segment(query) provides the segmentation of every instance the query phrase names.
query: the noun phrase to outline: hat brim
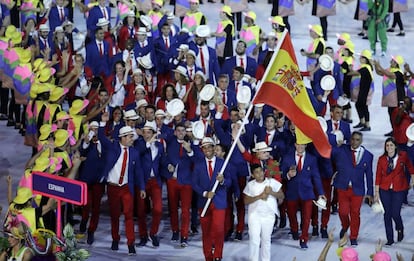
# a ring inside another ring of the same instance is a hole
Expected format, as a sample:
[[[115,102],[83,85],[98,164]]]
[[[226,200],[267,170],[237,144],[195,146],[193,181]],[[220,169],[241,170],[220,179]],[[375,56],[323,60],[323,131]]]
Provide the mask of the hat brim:
[[[272,151],[272,148],[271,147],[267,147],[267,148],[256,149],[252,149],[252,151],[256,153],[259,152],[268,152]]]
[[[331,75],[326,75],[321,79],[320,84],[321,88],[326,91],[330,91],[334,89],[336,85],[336,81],[334,77]]]
[[[328,209],[327,208],[325,203],[325,205],[320,204],[320,202],[313,200],[313,203],[320,208],[324,210]]]

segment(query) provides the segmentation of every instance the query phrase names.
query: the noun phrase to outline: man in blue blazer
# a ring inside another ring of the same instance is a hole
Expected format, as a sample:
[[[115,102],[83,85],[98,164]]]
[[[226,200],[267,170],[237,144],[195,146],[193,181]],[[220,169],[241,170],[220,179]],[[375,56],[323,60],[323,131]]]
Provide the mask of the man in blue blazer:
[[[338,105],[332,105],[330,111],[331,109],[331,119],[327,121],[327,129],[328,139],[331,145],[334,146],[338,146],[342,145],[342,143],[337,143],[342,141],[336,139],[337,138],[335,132],[337,131],[341,131],[343,135],[343,139],[342,142],[346,144],[350,144],[351,133],[350,128],[350,124],[342,120],[343,112],[343,108]]]
[[[325,199],[316,157],[309,153],[305,152],[306,144],[299,144],[295,143],[295,149],[285,154],[282,160],[281,168],[282,172],[282,176],[287,182],[286,193],[287,211],[293,239],[296,240],[300,239],[300,247],[304,249],[308,248],[307,243],[309,238],[308,233],[312,211],[312,200],[316,199],[315,190],[318,194],[319,198]],[[298,236],[298,230],[297,211],[301,208],[301,228],[302,234]]]
[[[220,69],[217,56],[215,49],[208,46],[207,43],[207,39],[210,35],[210,28],[206,25],[201,25],[197,27],[194,42],[193,41],[189,43],[189,47],[196,53],[196,65],[201,68],[204,74],[207,75],[207,82],[212,84],[217,85],[218,77],[220,73]]]
[[[248,74],[252,77],[255,77],[257,68],[257,62],[252,58],[247,56],[246,54],[246,50],[247,46],[245,42],[241,40],[240,39],[237,43],[235,51],[236,55],[226,60],[225,61],[221,69],[221,73],[228,74],[230,78],[231,76],[232,78],[232,69],[237,66],[243,67],[246,74]]]
[[[127,126],[121,128],[119,132],[119,141],[111,142],[104,134],[104,125],[109,119],[109,114],[105,113],[102,117],[102,121],[98,133],[98,139],[102,142],[102,147],[106,153],[103,175],[108,183],[107,191],[110,210],[111,222],[112,244],[111,249],[115,251],[119,249],[118,248],[120,238],[119,229],[119,219],[122,209],[125,219],[125,233],[126,233],[129,255],[135,255],[135,239],[133,215],[134,189],[135,186],[139,187],[141,199],[146,197],[140,158],[138,151],[132,147],[133,143],[134,131],[131,127]]]
[[[93,35],[96,30],[98,21],[100,18],[104,18],[109,21],[110,21],[111,17],[111,8],[107,6],[106,5],[106,0],[98,0],[98,5],[97,5],[93,7],[89,10],[89,14],[86,23],[88,35],[92,37],[93,39]]]
[[[350,145],[344,144],[339,147],[333,147],[333,152],[332,156],[333,160],[336,165],[337,173],[334,179],[334,186],[338,192],[339,214],[341,222],[342,228],[340,232],[341,239],[350,227],[350,237],[351,245],[355,246],[359,244],[357,241],[360,224],[360,210],[364,197],[367,195],[369,202],[372,202],[373,194],[373,174],[372,170],[373,158],[373,154],[361,145],[363,140],[362,132],[354,131],[351,136]]]
[[[162,184],[161,177],[163,166],[165,159],[164,146],[157,139],[156,125],[155,121],[150,121],[148,119],[142,129],[142,138],[137,141],[136,147],[140,154],[140,158],[142,159],[142,166],[144,178],[145,189],[147,197],[145,198],[150,198],[152,203],[152,210],[151,208],[152,218],[151,227],[149,235],[154,247],[159,247],[158,230],[162,215]],[[138,221],[140,240],[138,244],[139,248],[145,246],[148,241],[147,222],[147,205],[144,199],[137,194],[138,208]]]
[[[91,68],[94,76],[101,76],[105,79],[109,75],[111,70],[110,65],[110,56],[109,43],[104,40],[104,31],[101,27],[97,27],[95,34],[95,39],[86,45],[86,54],[85,65]]]
[[[224,234],[225,211],[227,204],[227,193],[226,189],[231,186],[231,180],[230,175],[224,175],[219,172],[224,164],[224,160],[216,157],[214,153],[214,142],[211,138],[207,137],[202,140],[201,145],[204,157],[195,159],[192,180],[193,189],[198,194],[198,206],[201,212],[208,198],[212,199],[211,203],[204,217],[200,218],[202,231],[203,251],[206,260],[221,260],[222,256],[225,232]],[[211,191],[216,180],[220,183],[215,191],[216,192]]]
[[[56,0],[56,6],[52,6],[50,10],[48,20],[49,18],[49,26],[52,32],[54,32],[55,28],[58,26],[62,26],[63,22],[68,19],[69,13],[69,9],[64,6],[64,0]]]
[[[227,106],[227,111],[228,111],[235,106],[237,106],[237,102],[236,95],[235,91],[231,90],[228,89],[229,83],[229,78],[227,74],[223,74],[219,76],[218,81],[218,89],[221,95],[221,97],[223,104]]]
[[[171,240],[175,242],[179,240],[179,231],[181,235],[181,247],[185,247],[188,246],[188,237],[190,225],[190,214],[192,195],[192,160],[193,152],[190,143],[184,140],[186,136],[186,128],[183,123],[179,123],[175,127],[174,135],[171,136],[166,140],[167,144],[167,184],[171,224],[172,232],[173,232]],[[181,205],[181,229],[179,229],[179,219],[178,210]]]

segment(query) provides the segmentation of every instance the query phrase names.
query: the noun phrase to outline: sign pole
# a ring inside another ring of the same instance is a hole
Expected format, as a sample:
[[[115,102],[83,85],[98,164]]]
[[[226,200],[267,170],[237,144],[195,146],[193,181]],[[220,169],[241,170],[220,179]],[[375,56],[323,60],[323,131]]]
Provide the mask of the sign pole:
[[[61,200],[59,199],[57,199],[57,224],[56,233],[58,238],[61,239],[62,230],[61,217]]]

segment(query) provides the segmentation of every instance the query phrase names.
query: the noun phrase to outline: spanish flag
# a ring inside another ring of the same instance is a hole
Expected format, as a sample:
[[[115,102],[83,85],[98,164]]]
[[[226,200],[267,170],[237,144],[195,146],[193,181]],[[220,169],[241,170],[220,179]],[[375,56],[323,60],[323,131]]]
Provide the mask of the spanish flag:
[[[298,144],[305,144],[313,142],[319,153],[325,158],[329,158],[331,153],[331,148],[326,135],[322,129],[315,113],[299,70],[296,58],[289,33],[286,31],[282,36],[281,43],[278,44],[279,50],[275,52],[264,75],[262,84],[253,101],[254,104],[263,103],[273,106],[285,114],[296,126],[296,138]]]

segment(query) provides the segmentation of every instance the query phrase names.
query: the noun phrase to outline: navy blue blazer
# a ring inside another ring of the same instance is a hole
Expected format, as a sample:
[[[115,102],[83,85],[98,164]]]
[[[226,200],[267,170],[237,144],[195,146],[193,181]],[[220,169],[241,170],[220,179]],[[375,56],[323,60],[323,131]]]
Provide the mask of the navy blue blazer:
[[[69,12],[68,8],[65,7],[63,8],[64,12],[64,17],[65,18],[61,19],[58,7],[56,6],[52,6],[54,7],[51,7],[49,15],[49,23],[50,31],[53,32],[57,26],[61,26],[65,20],[67,20],[69,16]]]
[[[215,49],[208,46],[207,45],[209,55],[209,59],[208,64],[209,75],[207,75],[208,82],[213,84],[217,84],[219,75],[220,73],[220,67],[218,61],[217,55]],[[193,50],[196,54],[198,57],[199,53],[199,49],[200,47],[192,41],[189,44],[189,48]],[[201,64],[197,65],[201,68]]]
[[[332,147],[332,157],[336,165],[337,173],[334,180],[333,184],[335,188],[340,189],[347,189],[350,183],[352,184],[352,189],[354,194],[361,196],[368,195],[373,196],[373,173],[372,169],[373,161],[373,154],[364,148],[364,153],[360,157],[360,158],[357,162],[356,166],[353,166],[352,153],[350,145],[345,144],[338,147]]]
[[[103,148],[101,150],[101,154],[97,149],[97,143],[90,141],[88,148],[84,149],[83,146],[84,141],[79,149],[81,157],[86,157],[86,160],[83,161],[79,169],[79,180],[88,183],[86,184],[91,184],[100,183],[104,178],[104,164],[101,164],[105,158],[105,152]]]
[[[236,56],[233,56],[232,58],[226,59],[221,68],[221,73],[224,74],[228,74],[229,78],[232,79],[232,72],[233,68],[237,66],[236,60]],[[251,77],[255,77],[256,75],[257,66],[258,66],[256,61],[252,58],[247,56],[247,63],[245,73],[250,75]]]
[[[320,85],[320,82],[323,77],[324,76],[330,74],[335,78],[336,82],[336,83],[335,87],[331,93],[332,97],[336,100],[340,96],[343,94],[342,84],[343,74],[342,74],[340,65],[336,62],[334,62],[334,67],[332,71],[333,72],[326,72],[319,68],[314,74],[314,85],[313,90],[316,96],[319,95],[323,95],[324,93],[324,89],[323,91]]]
[[[137,140],[135,147],[139,152],[142,164],[142,168],[144,176],[144,184],[146,185],[148,181],[151,178],[150,175],[152,169],[154,173],[154,178],[156,178],[157,182],[160,187],[162,186],[161,175],[162,174],[161,170],[165,165],[165,157],[164,148],[161,143],[157,141],[156,145],[158,149],[158,152],[156,156],[153,161],[150,148],[146,148],[146,143],[144,139],[141,138]]]
[[[137,150],[133,147],[129,147],[128,150],[129,161],[128,166],[128,185],[130,193],[134,196],[134,186],[137,186],[141,190],[145,190],[144,177],[139,154]],[[114,166],[121,154],[121,147],[118,141],[112,142],[104,135],[104,128],[100,127],[98,131],[98,137],[102,144],[102,148],[105,152],[105,161],[103,162],[104,166],[103,175],[106,179],[110,171]]]
[[[339,130],[342,131],[342,132],[344,136],[344,141],[346,144],[350,144],[351,135],[350,124],[342,120],[340,120],[339,126]],[[337,146],[336,137],[336,135],[332,134],[333,128],[333,124],[331,119],[327,121],[327,132],[329,141],[332,146]]]
[[[99,6],[94,6],[90,11],[89,9],[89,14],[86,22],[87,30],[91,37],[94,38],[95,31],[97,27],[96,25],[98,22],[99,18],[103,18],[104,17],[100,6],[98,5]],[[110,22],[111,12],[111,8],[107,6],[106,5],[106,10],[109,17],[108,21],[109,20]]]
[[[195,159],[194,168],[192,176],[192,182],[193,190],[197,193],[198,197],[198,208],[203,208],[208,198],[202,196],[205,191],[211,191],[216,180],[216,178],[224,163],[224,160],[216,157],[216,160],[211,180],[208,173],[208,166],[205,158],[201,158]],[[227,190],[231,185],[231,178],[225,169],[224,176],[224,180],[223,184],[219,184],[215,192],[215,196],[213,197],[212,201],[217,209],[225,209],[227,206]]]
[[[284,132],[279,132],[276,128],[274,136],[271,143],[267,145],[273,149],[270,153],[272,155],[273,159],[279,160],[282,156],[287,150],[286,141]],[[265,141],[266,134],[267,132],[265,127],[261,127],[257,129],[257,142]]]
[[[105,76],[109,76],[111,71],[110,64],[109,51],[109,43],[104,40],[103,43],[103,52],[104,52],[102,56],[100,54],[99,48],[95,40],[94,40],[87,44],[86,47],[86,54],[85,65],[90,67],[92,71],[94,76],[100,76],[98,75],[104,74]]]
[[[188,155],[186,150],[182,147],[182,155],[180,158],[180,144],[177,140],[176,136],[172,136],[167,142],[167,167],[169,163],[170,164],[177,168],[177,180],[179,184],[186,185],[192,185],[192,158]],[[167,177],[168,179],[172,178],[173,174],[172,172],[167,171]]]
[[[155,39],[153,43],[155,52],[156,60],[158,65],[157,69],[159,73],[165,73],[169,71],[169,61],[171,53],[170,50],[171,48],[175,48],[176,44],[176,38],[170,35],[168,38],[169,40],[169,47],[168,49],[165,45],[164,38],[161,33],[159,38]]]
[[[281,167],[282,173],[282,177],[287,180],[286,196],[286,200],[311,200],[316,198],[315,191],[320,195],[324,195],[324,193],[322,185],[317,161],[316,157],[310,153],[305,153],[305,157],[303,163],[302,170],[297,172],[296,176],[288,180],[287,178],[287,174],[291,166],[295,166],[297,165],[295,157],[296,150],[292,150],[283,157]]]

